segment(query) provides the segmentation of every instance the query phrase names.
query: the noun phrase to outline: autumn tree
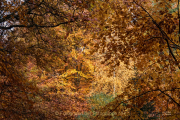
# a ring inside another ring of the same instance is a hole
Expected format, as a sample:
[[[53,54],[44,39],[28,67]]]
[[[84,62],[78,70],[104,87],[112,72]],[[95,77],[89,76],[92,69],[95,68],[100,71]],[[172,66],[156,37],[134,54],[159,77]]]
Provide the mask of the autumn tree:
[[[112,71],[114,67],[119,65],[122,60],[128,67],[130,58],[135,62],[135,66],[140,74],[136,78],[131,80],[128,85],[123,94],[116,98],[116,100],[108,105],[102,109],[102,114],[105,110],[111,112],[105,116],[100,113],[96,119],[103,119],[100,117],[112,118],[113,114],[117,116],[127,116],[120,119],[145,119],[143,116],[143,106],[150,102],[154,101],[156,108],[154,112],[164,113],[158,116],[160,117],[172,119],[179,119],[178,113],[180,106],[178,98],[179,98],[179,75],[178,77],[179,69],[179,23],[179,1],[166,1],[162,0],[156,1],[145,0],[147,1],[140,0],[124,1],[126,0],[112,1],[110,0],[105,2],[101,1],[96,4],[99,4],[97,15],[97,19],[101,22],[98,24],[99,30],[95,36],[97,43],[93,46],[97,47],[95,51],[99,50],[100,53],[103,53],[104,57],[104,63],[112,65]],[[153,114],[148,113],[151,117]]]
[[[23,119],[31,117],[33,119],[41,119],[46,116],[43,114],[39,114],[38,111],[32,111],[34,102],[36,101],[35,96],[41,95],[39,89],[33,81],[32,83],[28,80],[26,75],[28,70],[26,68],[29,62],[34,64],[38,66],[42,71],[52,69],[53,73],[57,68],[58,64],[52,64],[59,60],[62,64],[67,63],[67,57],[65,51],[71,50],[68,52],[70,53],[72,49],[68,47],[68,41],[65,41],[66,39],[73,30],[72,29],[73,26],[78,28],[86,25],[86,22],[89,21],[88,17],[89,15],[88,10],[94,2],[92,1],[53,1],[43,0],[39,1],[33,0],[23,0],[9,1],[3,0],[0,4],[0,15],[1,13],[0,22],[0,36],[1,40],[0,43],[0,54],[1,58],[0,62],[1,90],[1,105],[0,109],[1,113],[1,118],[7,118],[11,115],[12,119],[16,118]],[[53,28],[60,26],[66,31],[62,36],[58,36],[57,29]],[[41,77],[42,72],[40,71],[38,76]]]
[[[90,91],[88,88],[92,80],[93,63],[89,58],[88,49],[85,53],[85,49],[89,47],[94,52],[100,52],[102,67],[107,67],[111,76],[117,70],[121,71],[121,65],[126,66],[129,70],[131,61],[134,65],[134,69],[137,73],[135,77],[128,80],[126,86],[115,100],[111,102],[101,109],[95,119],[107,119],[111,118],[122,119],[149,119],[153,117],[172,119],[179,119],[178,111],[180,107],[179,100],[179,48],[180,50],[179,41],[179,1],[153,0],[134,0],[130,1],[124,0],[105,0],[107,1],[75,0],[70,1],[64,0],[54,0],[56,1],[42,0],[38,1],[34,0],[15,0],[9,1],[3,0],[0,4],[0,57],[0,75],[1,97],[0,114],[2,119],[7,117],[22,119],[28,118],[37,119],[48,118],[58,119],[62,117],[65,119],[75,118],[66,116],[59,116],[58,110],[63,111],[77,111],[77,106],[81,106],[81,112],[88,106],[81,97],[82,94],[87,94],[86,90]],[[98,80],[94,82],[94,86],[101,86],[94,91],[100,91],[105,85],[108,90],[103,91],[113,93],[109,89],[113,86],[109,80],[97,76]],[[74,106],[63,106],[63,101],[67,105],[74,105],[76,98],[82,101]],[[34,70],[35,74],[28,70],[29,65],[36,66]],[[43,83],[35,84],[38,80]],[[92,47],[86,45],[91,42]],[[93,39],[90,39],[92,34],[94,32]],[[75,93],[81,91],[81,95]],[[56,106],[58,103],[62,108]],[[47,107],[52,108],[47,111]],[[98,68],[101,73],[106,75]],[[34,75],[36,80],[32,79]],[[46,115],[45,111],[49,112]],[[48,86],[47,90],[45,86]]]

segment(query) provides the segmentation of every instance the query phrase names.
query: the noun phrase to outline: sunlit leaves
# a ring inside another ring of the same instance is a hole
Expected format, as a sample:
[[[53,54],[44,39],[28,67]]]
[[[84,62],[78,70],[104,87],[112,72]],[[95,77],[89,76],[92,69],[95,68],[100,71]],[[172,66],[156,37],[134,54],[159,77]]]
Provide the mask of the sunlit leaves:
[[[68,115],[63,115],[58,111],[69,112],[81,112],[88,109],[87,105],[83,98],[89,89],[89,85],[90,85],[92,76],[86,63],[83,55],[86,54],[82,49],[84,44],[89,41],[88,39],[83,36],[85,32],[77,29],[85,26],[89,16],[89,11],[86,9],[91,9],[92,1],[56,1],[42,0],[38,1],[32,0],[23,1],[19,0],[13,1],[8,1],[3,0],[0,4],[1,11],[0,26],[1,39],[0,44],[0,55],[2,59],[0,61],[0,75],[2,81],[0,84],[4,91],[1,91],[1,103],[2,101],[7,104],[0,110],[1,117],[9,119],[26,119],[24,118],[37,119],[47,118],[54,119],[58,119]],[[79,88],[74,85],[79,79],[83,80],[80,88],[85,88],[81,95],[77,92]],[[64,77],[62,76],[73,69],[74,71]],[[76,101],[83,101],[78,104],[76,104]],[[68,118],[72,118],[76,115],[73,115]],[[37,115],[33,113],[37,111]],[[8,83],[7,86],[3,84]],[[58,99],[63,100],[59,102]],[[78,34],[74,34],[78,31]],[[84,84],[88,82],[90,84]],[[42,93],[46,93],[46,96]],[[60,104],[57,108],[57,104]],[[50,110],[46,109],[50,107]],[[24,104],[24,106],[20,104]]]
[[[94,38],[99,40],[93,45],[99,52],[103,54],[103,63],[107,64],[111,66],[111,73],[113,73],[112,68],[115,68],[115,66],[119,66],[120,61],[122,61],[128,65],[131,57],[134,62],[134,64],[138,72],[136,79],[130,81],[122,94],[121,98],[117,98],[117,100],[124,98],[124,102],[126,100],[131,101],[131,106],[138,106],[140,109],[145,102],[146,101],[155,101],[155,111],[166,111],[166,109],[169,113],[172,109],[167,110],[165,104],[169,104],[168,99],[174,100],[174,104],[177,112],[179,110],[179,106],[176,102],[179,97],[178,93],[172,93],[177,97],[173,98],[169,97],[170,93],[165,93],[173,89],[177,89],[178,92],[179,86],[173,86],[179,82],[174,80],[180,77],[172,75],[178,73],[177,68],[179,68],[179,57],[178,53],[179,41],[178,30],[179,32],[178,23],[178,15],[177,11],[170,12],[171,8],[173,10],[178,3],[174,1],[140,1],[142,0],[126,1],[121,0],[116,2],[112,2],[100,3],[103,4],[107,4],[108,8],[112,12],[108,14],[104,9],[98,8],[100,14],[104,14],[106,21],[102,18],[98,19],[100,21],[99,25],[100,30],[99,30]],[[135,109],[133,113],[133,107],[131,107],[132,114],[128,116],[128,115],[124,118],[129,119],[133,117],[139,119],[146,119],[139,114],[135,112],[139,111]],[[111,103],[101,110],[107,111],[113,107],[115,112],[118,108],[113,106],[120,105],[120,103],[116,101]],[[104,117],[100,115],[96,117],[98,118]],[[161,110],[157,108],[161,106]],[[121,112],[124,110],[120,110]]]
[[[119,93],[115,100],[103,107],[99,112],[108,113],[104,116],[100,114],[95,118],[102,119],[108,119],[112,118],[123,119],[148,119],[158,116],[169,119],[178,119],[179,103],[179,73],[178,69],[179,65],[179,15],[177,5],[179,4],[174,0],[137,0],[127,1],[123,0],[115,1],[114,0],[100,1],[74,0],[70,1],[66,0],[62,1],[57,0],[53,1],[49,0],[42,0],[38,1],[32,0],[23,1],[17,0],[8,2],[4,0],[0,4],[1,11],[0,24],[1,41],[0,42],[0,73],[1,81],[0,85],[3,89],[0,94],[2,98],[1,115],[4,118],[12,113],[12,118],[16,118],[21,119],[25,118],[40,119],[44,118],[51,119],[71,119],[75,118],[77,112],[87,111],[89,106],[84,99],[85,95],[93,95],[91,93],[102,92],[116,96]],[[24,108],[29,113],[22,115]],[[33,109],[41,112],[35,115]],[[61,114],[66,114],[71,112],[73,116]],[[5,110],[10,110],[10,112],[5,112]],[[18,111],[20,115],[16,115]]]

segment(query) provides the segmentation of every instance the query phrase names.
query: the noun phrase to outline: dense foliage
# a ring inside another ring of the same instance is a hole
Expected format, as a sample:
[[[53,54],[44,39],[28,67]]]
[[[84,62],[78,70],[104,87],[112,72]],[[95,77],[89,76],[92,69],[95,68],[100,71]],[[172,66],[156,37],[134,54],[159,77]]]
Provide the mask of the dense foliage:
[[[180,75],[180,59],[179,55],[180,51],[180,20],[179,5],[180,1],[170,0],[52,0],[1,0],[0,5],[0,119],[15,119],[19,120],[30,119],[103,119],[165,119],[176,120],[180,119]]]

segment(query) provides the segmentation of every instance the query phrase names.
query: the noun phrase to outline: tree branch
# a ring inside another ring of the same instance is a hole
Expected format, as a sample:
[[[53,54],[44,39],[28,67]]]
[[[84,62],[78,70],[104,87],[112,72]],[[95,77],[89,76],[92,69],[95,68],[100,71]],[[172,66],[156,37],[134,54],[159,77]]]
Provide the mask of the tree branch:
[[[23,27],[30,28],[34,27],[43,28],[52,27],[56,27],[63,24],[67,24],[72,22],[76,22],[74,21],[77,20],[76,18],[75,20],[71,20],[66,22],[64,22],[54,25],[46,25],[48,26],[44,25],[39,25],[35,24],[29,25],[25,26],[27,25],[11,25],[8,27],[4,27],[0,26],[0,29],[4,29],[5,30],[17,27]]]
[[[180,89],[180,88],[174,88],[170,90],[165,90],[163,91],[159,89],[148,91],[139,95],[133,97],[127,100],[125,100],[119,103],[118,104],[114,109],[110,110],[110,114],[111,113],[117,109],[122,103],[129,101],[133,99],[135,99],[142,96],[151,92],[159,91],[163,94],[169,97],[172,101],[178,105],[179,108],[180,106],[180,104],[173,99],[169,94],[165,93],[167,91],[172,91],[178,89]],[[160,95],[159,93],[158,95]]]
[[[159,90],[160,92],[167,96],[175,103],[180,107],[180,104],[175,101],[171,96],[163,91]],[[179,89],[178,87],[177,89]]]
[[[170,38],[168,36],[161,28],[154,19],[149,13],[148,11],[147,13],[147,11],[144,7],[140,5],[134,0],[133,2],[137,5],[143,9],[143,11],[145,11],[151,19],[152,21],[160,31],[164,40],[165,40],[168,46],[169,51],[174,60],[175,60],[176,64],[180,70],[180,67],[176,58],[175,55],[174,55],[169,43],[169,40],[172,42]],[[178,46],[177,44],[176,46]]]
[[[144,41],[148,41],[152,39],[159,38],[163,38],[161,37],[152,37]]]

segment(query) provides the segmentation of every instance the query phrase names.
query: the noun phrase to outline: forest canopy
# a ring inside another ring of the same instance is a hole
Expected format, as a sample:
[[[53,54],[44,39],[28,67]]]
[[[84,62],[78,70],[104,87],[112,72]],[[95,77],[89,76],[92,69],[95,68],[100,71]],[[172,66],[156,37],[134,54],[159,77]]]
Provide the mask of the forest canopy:
[[[180,119],[180,56],[180,20],[179,5],[180,1],[170,0],[52,0],[1,0],[0,5],[0,119],[54,119],[103,119],[163,119],[176,120]]]

